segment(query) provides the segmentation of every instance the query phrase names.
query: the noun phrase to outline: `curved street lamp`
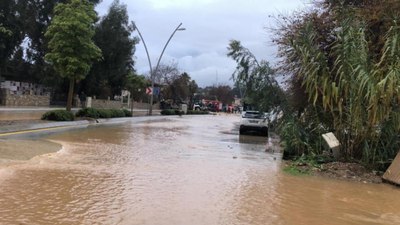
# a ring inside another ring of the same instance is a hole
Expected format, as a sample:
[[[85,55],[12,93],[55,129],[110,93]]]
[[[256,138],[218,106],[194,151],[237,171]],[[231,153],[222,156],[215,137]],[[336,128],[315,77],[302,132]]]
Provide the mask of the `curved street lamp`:
[[[154,88],[154,75],[157,73],[160,62],[163,55],[167,46],[174,35],[177,31],[181,31],[186,30],[185,28],[181,28],[182,24],[181,22],[172,33],[164,46],[164,47],[159,57],[154,71],[153,70],[150,57],[148,51],[146,44],[142,35],[137,26],[133,21],[132,23],[134,27],[138,32],[139,36],[143,43],[147,56],[150,69],[151,89],[152,87],[153,92],[150,97],[149,112],[149,113],[147,114],[152,115]]]

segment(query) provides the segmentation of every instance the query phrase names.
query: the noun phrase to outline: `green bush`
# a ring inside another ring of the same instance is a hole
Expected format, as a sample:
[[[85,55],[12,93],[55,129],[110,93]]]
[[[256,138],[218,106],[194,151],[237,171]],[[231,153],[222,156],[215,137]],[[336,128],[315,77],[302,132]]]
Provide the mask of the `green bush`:
[[[166,109],[161,111],[161,115],[182,115],[185,113],[181,110],[175,109]],[[207,111],[192,110],[188,110],[186,114],[189,115],[205,115],[210,113]]]
[[[161,111],[161,115],[176,115],[176,113],[174,109],[166,109]]]
[[[42,115],[42,120],[60,121],[73,121],[74,119],[74,115],[72,112],[64,110],[52,110],[54,111],[49,111]]]
[[[96,118],[94,119],[100,118],[100,115],[98,110],[94,108],[85,108],[80,110],[76,113],[77,118],[78,117],[83,117]]]
[[[209,112],[207,111],[193,110],[188,110],[187,113],[189,115],[202,115],[209,114]]]
[[[111,115],[112,118],[119,117],[124,117],[126,116],[125,112],[121,109],[122,110],[116,109],[110,109]]]
[[[110,109],[97,109],[98,113],[99,113],[99,117],[102,118],[112,118],[112,113]]]
[[[322,126],[321,126],[318,120],[305,122],[300,119],[293,116],[289,117],[284,119],[279,127],[278,132],[280,136],[284,151],[283,156],[284,159],[295,159],[301,156],[306,155],[321,155],[323,151],[323,142],[322,135],[328,131]]]
[[[125,117],[129,117],[133,115],[127,110],[125,109],[103,109],[89,108],[85,108],[80,110],[76,113],[77,118],[78,117],[83,117],[96,118],[94,119],[101,118],[108,118]]]
[[[185,113],[181,110],[175,109],[166,109],[161,111],[161,115],[182,115]]]
[[[124,111],[125,117],[132,117],[132,112],[126,109],[122,109],[123,113]]]

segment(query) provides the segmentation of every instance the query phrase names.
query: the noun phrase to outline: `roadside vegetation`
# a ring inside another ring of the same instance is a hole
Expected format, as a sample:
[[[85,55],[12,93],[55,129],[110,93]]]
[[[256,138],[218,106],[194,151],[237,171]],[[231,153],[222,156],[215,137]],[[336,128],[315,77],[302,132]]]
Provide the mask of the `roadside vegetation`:
[[[74,121],[76,117],[85,118],[91,118],[95,119],[102,118],[111,118],[126,117],[130,117],[133,115],[132,114],[129,110],[125,109],[103,109],[89,108],[85,108],[80,110],[75,114],[70,111],[64,110],[54,110],[47,112],[42,116],[42,120],[61,121]]]
[[[162,116],[163,115],[183,115],[184,113],[183,111],[176,109],[165,109],[160,112]]]
[[[189,115],[206,115],[210,113],[209,111],[195,110],[188,110],[186,114]]]
[[[75,116],[71,111],[63,110],[51,110],[53,111],[49,111],[42,115],[42,120],[59,121],[73,121],[75,120]]]
[[[280,72],[288,75],[287,103],[280,131],[285,149],[285,156],[295,158],[304,155],[322,155],[323,145],[321,134],[328,132],[334,132],[341,144],[341,153],[343,160],[350,161],[358,160],[370,168],[384,170],[400,149],[400,144],[398,135],[400,127],[399,99],[400,95],[400,28],[397,20],[400,7],[399,1],[390,0],[378,1],[316,1],[311,9],[295,14],[291,17],[279,17],[281,26],[276,30],[277,35],[276,42],[279,47],[279,55],[282,59],[279,69]]]
[[[163,115],[183,115],[184,113],[183,111],[176,109],[165,109],[160,112],[162,116]],[[209,114],[209,111],[192,110],[188,110],[186,114],[189,115],[204,115]]]
[[[277,16],[279,26],[273,29],[276,35],[274,41],[278,46],[278,55],[281,60],[276,68],[271,69],[265,61],[258,62],[253,55],[237,41],[231,41],[228,48],[228,56],[235,60],[238,65],[233,77],[237,85],[246,92],[245,100],[265,111],[276,109],[282,113],[276,130],[280,134],[284,150],[284,157],[288,159],[314,158],[324,154],[324,142],[321,135],[328,132],[333,132],[340,142],[341,161],[352,162],[359,162],[371,169],[385,170],[400,148],[399,136],[400,124],[400,33],[399,19],[400,2],[395,0],[377,0],[341,1],[319,0],[303,11],[297,12],[290,16]],[[284,85],[278,85],[275,80],[277,74],[284,75],[286,81]]]
[[[45,56],[45,60],[49,62],[59,76],[67,79],[69,83],[66,111],[71,111],[72,106],[75,83],[83,79],[89,73],[92,63],[102,57],[101,50],[92,39],[95,34],[94,25],[97,15],[94,9],[94,5],[86,1],[72,0],[68,3],[59,3],[54,8],[54,16],[44,36],[48,41],[48,51]]]
[[[109,118],[126,117],[130,117],[133,115],[132,114],[129,110],[123,109],[103,109],[89,108],[86,108],[79,110],[76,114],[77,117],[84,117],[97,119],[100,118]]]

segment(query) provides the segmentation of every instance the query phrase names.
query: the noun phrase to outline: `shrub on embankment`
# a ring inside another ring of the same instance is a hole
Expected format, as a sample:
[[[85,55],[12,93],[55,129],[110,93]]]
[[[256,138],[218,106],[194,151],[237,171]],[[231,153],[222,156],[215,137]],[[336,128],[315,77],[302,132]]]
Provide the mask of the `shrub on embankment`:
[[[163,115],[180,115],[184,114],[183,111],[175,109],[165,109],[160,112],[162,116]]]
[[[55,110],[49,111],[44,114],[43,115],[41,119],[43,120],[60,121],[72,121],[77,117],[85,117],[97,119],[100,118],[110,118],[127,117],[131,117],[132,113],[128,110],[124,109],[101,109],[89,108],[85,108],[80,110],[74,115],[72,112],[64,110]]]
[[[42,115],[42,120],[60,121],[73,121],[75,117],[73,113],[69,111],[63,110],[51,110],[53,111],[49,111]]]
[[[94,119],[101,118],[108,118],[127,117],[131,117],[132,115],[133,114],[129,111],[125,109],[103,109],[89,108],[85,108],[80,110],[76,113],[77,118],[78,117],[83,117],[96,118]]]
[[[166,109],[161,111],[161,115],[182,115],[185,113],[181,110],[173,109]],[[190,110],[188,110],[186,114],[189,115],[200,115],[209,114],[209,112],[207,111]]]
[[[209,111],[192,110],[188,110],[187,113],[189,115],[204,115],[209,114]]]

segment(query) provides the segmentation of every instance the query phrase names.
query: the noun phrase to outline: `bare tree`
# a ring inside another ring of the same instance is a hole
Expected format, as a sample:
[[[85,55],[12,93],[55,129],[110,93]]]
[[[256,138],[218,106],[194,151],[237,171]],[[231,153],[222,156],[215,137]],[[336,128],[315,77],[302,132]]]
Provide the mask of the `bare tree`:
[[[178,78],[180,74],[180,72],[178,68],[178,63],[174,62],[173,62],[169,64],[160,64],[158,68],[157,67],[157,71],[156,68],[153,69],[154,73],[154,83],[160,85],[170,85],[172,84],[174,80]]]

